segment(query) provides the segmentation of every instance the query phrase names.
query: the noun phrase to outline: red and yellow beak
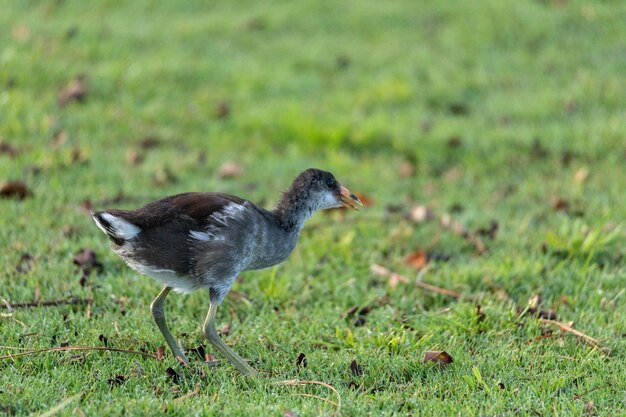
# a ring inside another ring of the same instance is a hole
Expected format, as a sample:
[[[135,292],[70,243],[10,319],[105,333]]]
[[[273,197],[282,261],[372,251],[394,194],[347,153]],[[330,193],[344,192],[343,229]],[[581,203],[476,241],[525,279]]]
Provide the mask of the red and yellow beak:
[[[344,207],[359,211],[359,207],[363,206],[363,203],[359,199],[359,198],[352,193],[344,186],[340,186],[340,199]]]

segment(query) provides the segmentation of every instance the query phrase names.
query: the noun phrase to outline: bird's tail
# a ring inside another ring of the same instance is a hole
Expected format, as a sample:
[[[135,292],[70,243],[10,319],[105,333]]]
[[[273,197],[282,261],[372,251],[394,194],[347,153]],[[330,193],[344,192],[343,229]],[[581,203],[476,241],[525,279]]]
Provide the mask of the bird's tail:
[[[121,245],[126,241],[134,238],[141,232],[140,228],[134,224],[127,221],[120,217],[105,211],[100,212],[91,212],[92,217],[99,228],[108,236],[110,240],[119,245]]]

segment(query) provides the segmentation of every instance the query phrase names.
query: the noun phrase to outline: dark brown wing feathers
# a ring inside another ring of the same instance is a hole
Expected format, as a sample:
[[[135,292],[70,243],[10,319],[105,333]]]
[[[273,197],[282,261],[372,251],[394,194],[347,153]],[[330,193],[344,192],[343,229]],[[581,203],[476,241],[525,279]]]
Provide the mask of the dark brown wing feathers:
[[[142,207],[131,211],[114,209],[107,210],[108,213],[121,218],[140,227],[143,231],[172,222],[181,221],[193,227],[193,223],[201,226],[207,222],[209,217],[212,214],[221,210],[230,203],[236,203],[241,204],[247,201],[238,197],[223,193],[199,192],[186,193],[170,196],[150,203]]]

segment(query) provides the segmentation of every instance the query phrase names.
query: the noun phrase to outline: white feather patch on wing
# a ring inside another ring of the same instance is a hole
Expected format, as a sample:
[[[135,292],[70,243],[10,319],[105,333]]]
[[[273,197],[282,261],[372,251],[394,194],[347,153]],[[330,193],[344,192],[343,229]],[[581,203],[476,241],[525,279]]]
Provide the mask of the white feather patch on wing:
[[[125,220],[104,211],[101,215],[103,219],[107,221],[110,225],[113,230],[115,236],[127,240],[129,240],[137,236],[141,231],[139,227]],[[106,234],[107,232],[98,222],[98,225]]]
[[[211,238],[208,233],[199,231],[191,231],[190,233],[190,237],[196,240],[203,241],[207,241],[211,240]]]

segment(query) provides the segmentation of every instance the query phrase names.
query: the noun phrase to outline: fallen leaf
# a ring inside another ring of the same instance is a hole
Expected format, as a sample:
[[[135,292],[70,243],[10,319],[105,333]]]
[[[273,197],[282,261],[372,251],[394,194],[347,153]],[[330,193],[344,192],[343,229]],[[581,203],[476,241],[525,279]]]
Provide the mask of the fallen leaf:
[[[415,172],[415,165],[408,161],[404,161],[400,164],[399,168],[399,172],[400,176],[405,178],[412,177],[414,176]]]
[[[67,141],[68,137],[68,136],[67,132],[63,130],[58,130],[60,131],[55,132],[52,138],[52,140],[51,144],[53,148],[57,148],[61,146]]]
[[[350,369],[353,376],[361,376],[363,375],[363,371],[361,366],[358,364],[356,360],[353,360],[350,365]]]
[[[156,350],[156,354],[157,360],[163,360],[165,357],[165,350],[164,346],[158,346]]]
[[[133,166],[137,166],[141,164],[144,160],[144,157],[135,150],[129,150],[126,154],[126,160],[129,165]]]
[[[262,17],[257,17],[259,16],[251,18],[247,21],[245,25],[248,30],[253,31],[257,31],[262,30],[266,28],[267,24],[264,18]]]
[[[406,256],[405,263],[414,268],[418,270],[423,269],[427,265],[429,256],[424,250],[419,249]]]
[[[219,335],[223,336],[227,336],[230,334],[231,330],[231,328],[229,324],[227,323],[223,325],[218,329],[218,331]]]
[[[34,290],[33,302],[34,304],[38,304],[39,303],[41,298],[41,294],[40,287],[38,286],[36,286]]]
[[[356,192],[353,194],[362,202],[364,207],[372,206],[374,203],[374,199],[364,193]]]
[[[149,150],[154,149],[158,147],[162,144],[162,140],[160,138],[153,136],[146,136],[138,142],[138,145],[144,150]]]
[[[558,319],[557,313],[551,309],[544,309],[540,308],[542,300],[538,294],[531,297],[528,302],[526,311],[530,315],[536,316],[541,319],[554,320]],[[517,307],[518,314],[522,314],[525,310],[521,307]]]
[[[417,205],[412,207],[409,214],[409,220],[416,223],[420,223],[435,218],[433,211],[424,205]]]
[[[308,366],[307,359],[304,353],[300,353],[296,361],[296,367],[299,368],[305,368]]]
[[[561,153],[561,165],[564,167],[568,167],[574,158],[574,152],[573,152],[569,150],[566,150]]]
[[[212,367],[215,367],[220,364],[216,357],[212,353],[208,352],[205,355],[205,361],[208,365]]]
[[[145,372],[139,361],[135,359],[134,361],[132,373],[135,376],[140,377],[144,375],[146,373]]]
[[[593,415],[595,411],[595,406],[593,401],[588,401],[585,405],[583,411],[585,415]]]
[[[443,368],[452,363],[453,363],[453,359],[447,352],[443,351],[425,351],[424,354],[423,363],[434,362],[439,364]]]
[[[549,152],[548,151],[542,144],[540,139],[536,137],[537,138],[534,138],[529,151],[531,158],[536,159],[544,159],[549,156]]]
[[[84,163],[88,161],[88,157],[86,157],[78,146],[74,146],[76,147],[73,147],[70,153],[70,162],[73,164],[80,163]]]
[[[21,273],[25,273],[29,272],[32,268],[34,261],[34,257],[30,254],[26,252],[21,255],[19,262],[16,266],[16,268],[17,272]]]
[[[399,274],[395,273],[391,273],[389,276],[388,280],[388,284],[390,288],[394,288],[398,286],[400,284],[408,284],[409,282],[408,278]]]
[[[29,40],[30,38],[30,32],[29,28],[25,25],[21,24],[18,24],[12,28],[12,35],[15,40],[19,42],[24,42]]]
[[[335,64],[337,69],[342,70],[347,69],[351,64],[351,58],[346,55],[340,54],[342,55],[338,55],[335,59]]]
[[[491,220],[489,225],[488,227],[480,228],[477,230],[477,234],[483,236],[485,236],[492,240],[495,240],[497,236],[497,233],[499,229],[499,224],[496,220]]]
[[[581,167],[581,168],[577,170],[574,176],[575,182],[579,184],[581,184],[586,181],[589,175],[589,169],[586,167]]]
[[[175,183],[179,180],[175,175],[170,169],[171,168],[167,167],[162,167],[158,169],[154,175],[154,179],[153,180],[154,184],[160,187]]]
[[[299,415],[294,411],[289,409],[285,409],[282,413],[282,416],[285,417],[299,417]]]
[[[485,320],[485,313],[484,313],[480,304],[476,304],[476,319],[477,323],[479,323]]]
[[[4,198],[14,198],[22,200],[32,195],[32,192],[28,188],[24,182],[20,181],[9,181],[4,183],[0,189],[0,196]]]
[[[443,177],[445,181],[450,182],[455,182],[459,180],[459,179],[463,177],[464,172],[462,168],[458,166],[456,166],[447,170],[443,173]]]
[[[579,107],[579,103],[574,99],[571,99],[566,102],[564,107],[567,113],[572,113],[577,111]]]
[[[354,327],[359,327],[364,326],[367,320],[366,320],[365,316],[360,315],[356,317],[356,318],[352,323]]]
[[[171,379],[174,384],[179,384],[181,378],[180,374],[171,367],[168,367],[165,372]]]
[[[391,271],[384,267],[380,265],[376,264],[372,264],[370,267],[370,272],[377,276],[384,277],[388,278],[388,284],[390,288],[394,288],[401,284],[408,284],[409,282],[408,278],[404,276]]]
[[[95,252],[89,249],[83,248],[78,251],[73,259],[73,263],[81,269],[85,278],[91,274],[91,272],[95,270],[99,273],[103,271],[103,266],[97,259]]]
[[[84,212],[89,213],[91,212],[93,208],[93,204],[91,200],[87,199],[81,201],[80,206]]]
[[[215,114],[216,118],[220,119],[224,119],[228,117],[229,116],[231,111],[229,102],[225,101],[221,101],[216,105],[215,110]]]
[[[554,210],[556,211],[560,211],[564,212],[568,211],[570,207],[570,203],[566,200],[561,198],[559,198],[554,201],[553,206]]]
[[[0,141],[0,155],[5,154],[3,155],[7,155],[11,157],[15,157],[19,154],[19,150],[17,148],[10,144],[6,142],[2,141]]]
[[[79,32],[79,28],[76,26],[71,26],[70,29],[69,27],[65,33],[65,36],[67,40],[73,39]]]
[[[539,294],[536,294],[529,299],[527,303],[529,308],[533,309],[537,309],[541,303],[541,298]]]
[[[105,347],[108,347],[108,338],[102,334],[100,334],[98,338],[100,342],[102,342]]]
[[[446,145],[449,148],[453,149],[457,149],[461,147],[463,143],[461,137],[457,136],[452,136],[447,140]]]
[[[59,93],[57,97],[57,101],[58,105],[62,107],[70,103],[75,101],[79,102],[83,102],[87,96],[88,92],[86,81],[86,77],[83,73],[74,79],[69,82]]]
[[[228,161],[221,165],[218,169],[217,173],[220,178],[225,179],[233,178],[241,176],[243,173],[243,167],[237,163],[232,161]]]
[[[113,386],[116,385],[120,385],[126,381],[126,377],[123,375],[115,375],[114,377],[110,378],[107,380],[108,384]]]
[[[448,105],[448,108],[449,112],[455,115],[461,116],[466,115],[470,112],[466,104],[461,102],[453,102]]]

